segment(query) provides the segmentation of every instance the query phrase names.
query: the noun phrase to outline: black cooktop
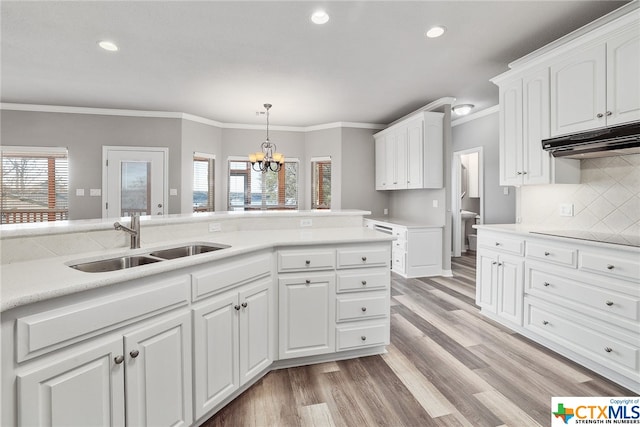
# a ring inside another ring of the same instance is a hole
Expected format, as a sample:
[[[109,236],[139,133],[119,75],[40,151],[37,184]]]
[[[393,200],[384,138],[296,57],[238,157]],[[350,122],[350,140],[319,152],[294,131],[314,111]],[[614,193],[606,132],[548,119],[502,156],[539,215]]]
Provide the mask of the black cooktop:
[[[600,242],[623,245],[627,246],[640,247],[640,235],[624,234],[611,233],[586,231],[582,230],[546,230],[544,231],[533,231],[530,233],[555,236]]]

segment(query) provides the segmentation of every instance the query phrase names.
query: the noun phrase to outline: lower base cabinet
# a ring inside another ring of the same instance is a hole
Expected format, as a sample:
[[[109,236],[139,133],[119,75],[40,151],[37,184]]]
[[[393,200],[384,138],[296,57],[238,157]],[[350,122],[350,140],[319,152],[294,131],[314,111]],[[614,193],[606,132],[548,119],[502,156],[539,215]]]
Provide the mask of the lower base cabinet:
[[[271,277],[267,277],[256,282],[212,298],[199,304],[193,308],[194,322],[194,357],[195,405],[196,419],[203,416],[239,388],[273,363],[272,336],[273,313],[271,307],[272,292]]]
[[[189,313],[169,316],[121,335],[114,335],[70,352],[51,357],[32,370],[18,375],[18,423],[22,426],[78,426],[99,425],[122,426],[126,425],[145,426],[187,426],[192,424],[191,397],[191,325]]]

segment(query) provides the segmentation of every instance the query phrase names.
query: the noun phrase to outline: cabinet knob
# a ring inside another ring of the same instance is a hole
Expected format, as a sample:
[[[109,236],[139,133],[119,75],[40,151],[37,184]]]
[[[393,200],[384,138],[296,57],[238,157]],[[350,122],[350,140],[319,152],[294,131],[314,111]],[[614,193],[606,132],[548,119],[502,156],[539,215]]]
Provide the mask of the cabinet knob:
[[[605,267],[609,270],[613,270],[614,269],[614,265],[610,265],[610,264]]]
[[[493,260],[492,265],[496,265],[497,263],[498,262],[494,261]]]
[[[611,111],[607,111],[606,114],[606,116],[611,116],[613,113]]]
[[[526,171],[522,171],[522,175],[526,175],[528,173]]]
[[[365,307],[363,307],[361,308],[362,312],[366,312],[367,310],[367,308]]]
[[[549,256],[550,254],[550,252],[546,252],[545,250],[544,254],[545,256]]]
[[[502,244],[499,242],[495,242],[495,246],[499,246]]]
[[[499,263],[496,265],[501,266],[504,264],[502,263],[498,262]]]
[[[305,281],[306,284],[310,284],[311,282],[311,280],[307,279]]]
[[[242,308],[246,308],[248,305],[248,303],[246,302],[244,302],[241,304]]]
[[[124,360],[124,359],[123,355],[119,355],[114,358],[114,362],[117,364],[122,364]]]
[[[549,324],[549,322],[545,320],[543,320],[542,322],[543,326],[544,324],[545,326]]]
[[[396,182],[393,182],[393,184],[397,184],[397,180]]]
[[[240,306],[239,305],[235,305],[234,308],[234,309],[238,311],[239,309],[240,311]]]
[[[133,350],[129,353],[132,358],[134,358],[138,357],[139,353],[139,351],[137,350]]]
[[[610,353],[613,351],[611,347],[605,347],[604,350],[605,352]]]
[[[306,265],[310,265],[311,261],[310,260],[306,260],[305,263]]]
[[[361,258],[363,262],[366,262],[367,261],[367,257],[365,256],[364,256]]]
[[[516,171],[516,175],[522,175],[522,172],[518,171],[517,173]]]
[[[605,305],[606,304],[608,306],[612,306],[614,304],[613,301],[606,301]]]
[[[366,280],[362,280],[361,282],[362,286],[366,286],[367,285],[367,281]]]
[[[364,341],[366,341],[366,336],[361,336],[361,340]]]
[[[547,287],[550,286],[550,283],[548,282],[545,282],[544,281],[543,286]]]
[[[599,113],[597,114],[597,118],[601,118],[605,116],[603,115],[605,114]]]

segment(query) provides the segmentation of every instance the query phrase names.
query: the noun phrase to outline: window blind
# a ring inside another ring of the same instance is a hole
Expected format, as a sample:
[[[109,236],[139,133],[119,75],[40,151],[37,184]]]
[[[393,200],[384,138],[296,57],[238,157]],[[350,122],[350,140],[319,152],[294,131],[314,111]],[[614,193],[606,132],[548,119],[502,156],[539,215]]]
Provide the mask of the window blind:
[[[253,170],[249,161],[229,160],[229,210],[298,209],[298,161],[285,161],[284,167],[278,172],[268,172],[264,174]]]
[[[312,209],[331,209],[331,160],[319,160],[317,161],[312,161],[312,172],[313,176],[312,183]]]
[[[215,177],[215,160],[212,158],[195,155],[193,162],[193,212],[211,212],[215,210]]]
[[[1,223],[47,222],[68,219],[68,193],[69,179],[68,154],[66,148],[48,147],[0,147],[0,156],[1,181],[0,190],[0,209]]]

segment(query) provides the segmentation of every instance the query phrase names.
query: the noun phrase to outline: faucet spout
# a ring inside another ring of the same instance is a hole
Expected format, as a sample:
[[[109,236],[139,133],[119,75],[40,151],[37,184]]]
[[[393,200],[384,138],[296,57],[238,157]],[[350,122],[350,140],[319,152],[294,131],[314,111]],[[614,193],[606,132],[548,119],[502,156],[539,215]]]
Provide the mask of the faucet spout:
[[[140,248],[140,219],[138,215],[132,215],[131,218],[130,228],[118,222],[114,222],[114,229],[118,231],[124,231],[131,235],[131,239],[130,248],[135,249]]]

